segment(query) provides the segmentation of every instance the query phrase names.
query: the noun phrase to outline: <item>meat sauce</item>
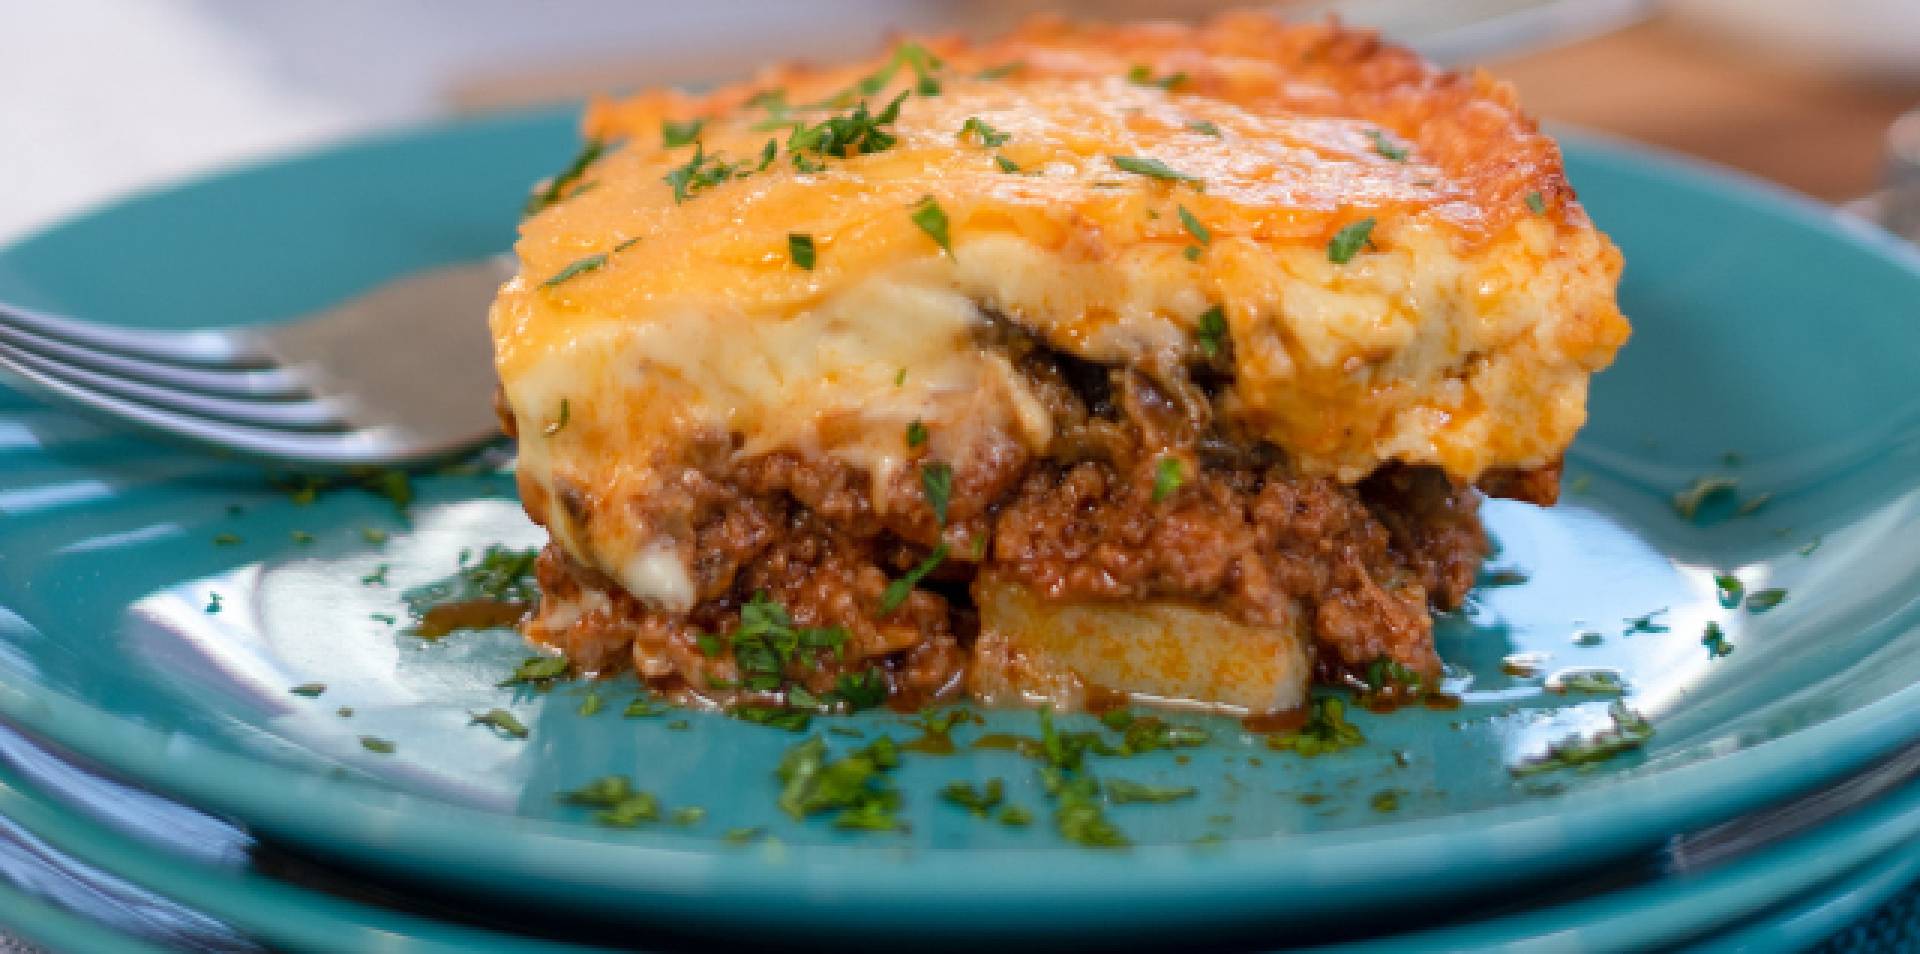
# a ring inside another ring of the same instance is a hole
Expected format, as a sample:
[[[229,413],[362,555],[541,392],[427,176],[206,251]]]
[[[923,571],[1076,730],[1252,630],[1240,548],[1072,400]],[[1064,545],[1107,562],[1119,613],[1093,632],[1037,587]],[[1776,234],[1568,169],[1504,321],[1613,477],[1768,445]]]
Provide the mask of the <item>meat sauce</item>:
[[[607,672],[629,659],[644,679],[677,678],[715,702],[778,705],[789,684],[826,694],[846,675],[874,672],[883,678],[890,703],[911,708],[958,694],[978,623],[966,586],[986,566],[1053,599],[1176,599],[1209,605],[1245,623],[1278,621],[1289,602],[1306,607],[1322,680],[1388,659],[1433,687],[1441,669],[1432,645],[1432,612],[1460,606],[1488,549],[1477,515],[1480,493],[1431,469],[1391,467],[1354,486],[1293,472],[1281,451],[1216,428],[1213,400],[1224,362],[1153,369],[1104,367],[1051,351],[1008,322],[989,319],[982,327],[981,346],[1002,349],[1030,382],[1054,420],[1054,441],[1040,456],[1012,444],[980,446],[968,459],[949,461],[953,476],[944,533],[912,472],[901,475],[885,513],[873,505],[866,474],[839,462],[779,452],[740,459],[722,441],[685,463],[681,511],[699,542],[692,573],[699,600],[689,613],[652,610],[550,543],[536,568],[545,603],[528,629],[533,638],[561,647],[582,669]],[[842,627],[845,645],[788,663],[780,690],[752,691],[727,653],[712,653],[713,634],[733,632],[756,593],[780,603],[796,627]],[[896,605],[884,611],[888,587],[945,540],[946,557]],[[1550,497],[1555,474],[1502,476],[1494,489]]]

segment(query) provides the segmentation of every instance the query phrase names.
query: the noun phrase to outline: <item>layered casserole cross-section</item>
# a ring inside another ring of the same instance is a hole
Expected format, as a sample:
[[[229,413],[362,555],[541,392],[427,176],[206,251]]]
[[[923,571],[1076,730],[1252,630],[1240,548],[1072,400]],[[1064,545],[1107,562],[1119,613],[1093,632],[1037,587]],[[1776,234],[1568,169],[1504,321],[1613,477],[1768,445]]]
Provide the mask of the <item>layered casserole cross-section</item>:
[[[520,442],[519,483],[527,511],[552,534],[538,567],[542,600],[526,631],[591,673],[629,668],[692,703],[812,709],[915,704],[965,693],[983,701],[1087,706],[1125,697],[1263,714],[1299,706],[1309,681],[1383,672],[1409,688],[1438,684],[1431,614],[1462,602],[1487,548],[1476,514],[1481,492],[1552,503],[1562,454],[1584,420],[1587,384],[1628,335],[1614,296],[1621,260],[1573,198],[1556,148],[1494,79],[1441,72],[1366,33],[1237,14],[1198,25],[1094,27],[1039,20],[1000,42],[909,41],[847,68],[783,68],[704,96],[655,91],[590,107],[582,159],[538,189],[517,250],[522,272],[502,289],[491,316],[506,421]]]

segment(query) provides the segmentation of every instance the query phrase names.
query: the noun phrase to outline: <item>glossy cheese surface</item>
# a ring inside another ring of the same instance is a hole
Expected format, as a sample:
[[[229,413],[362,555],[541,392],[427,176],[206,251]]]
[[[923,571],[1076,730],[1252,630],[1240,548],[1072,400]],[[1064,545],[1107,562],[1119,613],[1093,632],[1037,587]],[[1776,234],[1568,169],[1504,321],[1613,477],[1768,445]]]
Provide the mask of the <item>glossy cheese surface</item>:
[[[553,206],[527,220],[517,250],[524,271],[503,288],[492,317],[500,375],[521,436],[523,484],[566,548],[662,606],[684,605],[686,545],[652,507],[689,440],[727,434],[740,454],[780,449],[841,458],[883,482],[905,456],[905,424],[925,422],[940,456],[961,457],[975,441],[1014,439],[1038,452],[1049,440],[1048,420],[1000,355],[975,344],[981,314],[995,312],[1084,359],[1154,368],[1195,362],[1203,313],[1217,306],[1224,316],[1233,381],[1220,407],[1240,432],[1279,445],[1299,469],[1355,481],[1387,462],[1437,465],[1463,481],[1495,469],[1543,467],[1558,458],[1583,422],[1587,377],[1607,364],[1628,333],[1614,300],[1620,257],[1584,216],[1562,174],[1558,149],[1519,109],[1509,88],[1485,76],[1446,74],[1365,34],[1241,13],[1196,26],[1085,27],[1043,20],[990,45],[933,40],[838,69],[785,68],[702,97],[664,90],[592,106],[585,132],[612,145]],[[787,124],[882,110],[904,93],[881,151],[793,160]],[[750,173],[677,195],[668,178],[697,158],[696,171],[725,163]],[[587,528],[543,503],[564,485],[610,515]],[[697,144],[666,146],[662,123],[701,120]],[[914,217],[930,200],[945,217],[950,252]],[[1344,263],[1328,246],[1366,220],[1372,229]],[[789,253],[793,234],[812,239],[815,266],[800,268]],[[1175,180],[1122,169],[1139,158],[1180,176]],[[604,264],[554,280],[592,255]]]

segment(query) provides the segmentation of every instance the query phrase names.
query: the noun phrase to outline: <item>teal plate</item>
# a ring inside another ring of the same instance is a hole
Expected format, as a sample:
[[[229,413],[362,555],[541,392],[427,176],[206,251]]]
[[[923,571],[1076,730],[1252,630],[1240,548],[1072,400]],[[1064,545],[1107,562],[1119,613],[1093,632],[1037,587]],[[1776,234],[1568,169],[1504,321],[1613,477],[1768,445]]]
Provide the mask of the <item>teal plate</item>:
[[[0,884],[134,938],[175,949],[324,951],[375,949],[392,954],[584,954],[607,947],[673,949],[674,940],[649,931],[597,932],[552,921],[517,922],[506,912],[486,910],[494,929],[473,919],[478,906],[385,892],[319,870],[275,861],[244,832],[186,808],[88,773],[0,727],[0,811],[6,826],[0,841]],[[1685,944],[1720,950],[1784,950],[1808,947],[1869,916],[1895,893],[1920,879],[1920,749],[1911,749],[1860,777],[1757,818],[1675,839],[1655,856],[1598,875],[1592,884],[1563,885],[1561,900],[1507,905],[1505,912],[1449,912],[1453,924],[1320,948],[1323,954],[1389,954],[1455,951],[1626,952]],[[0,924],[35,936],[44,916],[23,899],[0,894]],[[31,849],[16,861],[14,845]]]
[[[144,784],[336,861],[542,910],[769,936],[1101,937],[1310,930],[1398,903],[1447,903],[1646,851],[1666,837],[1838,779],[1920,731],[1920,336],[1920,260],[1894,241],[1804,202],[1721,173],[1578,137],[1568,140],[1570,176],[1630,262],[1621,295],[1637,335],[1591,396],[1592,422],[1571,455],[1568,499],[1551,511],[1495,502],[1486,517],[1502,549],[1473,604],[1438,627],[1460,709],[1354,716],[1369,744],[1315,760],[1272,751],[1228,721],[1204,721],[1214,740],[1204,748],[1093,761],[1098,776],[1199,788],[1184,802],[1107,810],[1137,844],[1128,851],[1081,850],[1056,838],[1034,766],[1013,753],[966,748],[981,732],[1033,732],[1033,715],[1001,712],[956,731],[957,755],[910,755],[897,774],[908,832],[849,832],[780,815],[771,768],[796,736],[711,715],[622,718],[632,681],[603,683],[604,711],[581,716],[586,685],[529,695],[493,687],[525,653],[510,632],[467,633],[429,644],[376,617],[402,614],[398,593],[451,573],[461,551],[538,542],[502,474],[483,467],[417,479],[410,508],[349,489],[306,502],[268,488],[257,469],[138,441],[0,392],[0,715]],[[572,151],[569,117],[548,112],[409,132],[249,169],[119,204],[0,251],[0,298],[115,323],[178,328],[290,316],[407,271],[504,248],[525,187]],[[1553,741],[1606,728],[1608,700],[1546,691],[1556,673],[1616,671],[1658,733],[1646,748],[1576,772],[1510,773]],[[670,807],[701,807],[701,823],[607,830],[555,795],[606,773],[628,773]],[[1024,829],[981,821],[936,797],[945,782],[992,778],[1038,820]],[[1671,495],[1707,474],[1737,477],[1739,489],[1681,521]],[[1720,606],[1714,574],[1789,595],[1765,612]],[[471,711],[508,707],[533,731],[519,742],[468,724]],[[903,740],[918,734],[899,716],[869,713],[836,724]],[[1701,642],[1706,623],[1718,622],[1734,652],[1717,658]],[[309,681],[330,687],[316,700],[286,692]],[[736,845],[721,834],[742,827],[769,835]],[[391,741],[388,755],[362,748],[362,736]],[[864,742],[829,734],[837,752]]]

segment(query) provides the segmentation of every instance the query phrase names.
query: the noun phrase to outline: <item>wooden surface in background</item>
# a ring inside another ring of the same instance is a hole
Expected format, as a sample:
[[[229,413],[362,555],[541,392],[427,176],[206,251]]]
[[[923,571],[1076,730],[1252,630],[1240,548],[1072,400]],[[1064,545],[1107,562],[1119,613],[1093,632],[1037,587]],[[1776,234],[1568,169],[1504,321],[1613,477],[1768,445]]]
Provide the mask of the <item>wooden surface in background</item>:
[[[1884,133],[1897,115],[1920,104],[1920,89],[1889,88],[1777,61],[1744,49],[1733,49],[1681,25],[1657,19],[1607,36],[1485,64],[1490,71],[1515,83],[1527,108],[1543,118],[1587,127],[1678,150],[1748,171],[1832,202],[1854,198],[1876,189],[1883,175]]]

